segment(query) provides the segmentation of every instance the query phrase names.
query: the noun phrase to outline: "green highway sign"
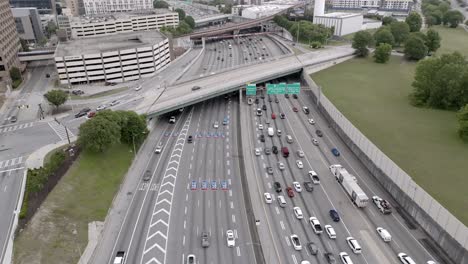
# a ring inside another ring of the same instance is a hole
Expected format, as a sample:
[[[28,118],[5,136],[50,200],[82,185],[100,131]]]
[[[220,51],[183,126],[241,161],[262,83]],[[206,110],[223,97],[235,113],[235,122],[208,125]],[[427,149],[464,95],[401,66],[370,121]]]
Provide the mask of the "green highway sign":
[[[250,95],[255,96],[256,94],[256,84],[247,84],[246,89],[246,95],[248,96]]]
[[[299,94],[300,92],[300,83],[290,83],[292,84],[287,84],[287,89],[286,89],[288,94]]]
[[[267,94],[271,95],[280,94],[285,94],[286,92],[286,84],[284,83],[281,83],[277,84],[266,84],[267,92]]]

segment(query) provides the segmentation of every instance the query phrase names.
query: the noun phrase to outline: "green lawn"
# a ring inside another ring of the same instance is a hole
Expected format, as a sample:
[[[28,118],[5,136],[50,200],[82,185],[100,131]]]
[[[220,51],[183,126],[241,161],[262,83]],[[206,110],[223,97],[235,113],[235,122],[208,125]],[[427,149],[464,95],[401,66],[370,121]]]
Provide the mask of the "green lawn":
[[[468,193],[466,189],[468,182],[467,172],[468,168],[468,144],[463,144],[456,134],[457,126],[455,112],[418,108],[411,106],[408,101],[408,95],[412,90],[411,84],[416,65],[399,57],[392,57],[390,62],[384,65],[375,63],[370,59],[353,59],[312,75],[315,82],[323,87],[324,93],[346,117],[398,165],[410,175],[421,186],[463,222],[468,226]]]
[[[62,263],[77,263],[87,244],[88,228],[88,223],[92,221],[104,221],[107,212],[123,178],[131,163],[133,154],[127,145],[117,145],[104,153],[96,154],[84,152],[52,191],[32,220],[16,239],[14,246],[14,263],[26,263],[30,264],[41,263],[55,264]]]
[[[442,39],[441,48],[437,52],[438,55],[445,53],[450,53],[456,51],[458,51],[468,58],[468,32],[463,29],[464,28],[459,27],[455,29],[441,26],[435,26],[432,28],[438,31]]]

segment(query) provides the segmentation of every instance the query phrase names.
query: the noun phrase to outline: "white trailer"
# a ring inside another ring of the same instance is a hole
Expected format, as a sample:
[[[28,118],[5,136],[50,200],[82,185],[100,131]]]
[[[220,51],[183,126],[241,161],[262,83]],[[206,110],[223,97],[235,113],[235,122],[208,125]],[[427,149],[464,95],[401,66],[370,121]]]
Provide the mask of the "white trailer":
[[[366,207],[368,203],[369,199],[366,194],[365,194],[357,183],[357,181],[355,177],[349,173],[339,164],[335,164],[330,166],[330,170],[337,180],[343,187],[350,197],[353,202],[359,207]]]

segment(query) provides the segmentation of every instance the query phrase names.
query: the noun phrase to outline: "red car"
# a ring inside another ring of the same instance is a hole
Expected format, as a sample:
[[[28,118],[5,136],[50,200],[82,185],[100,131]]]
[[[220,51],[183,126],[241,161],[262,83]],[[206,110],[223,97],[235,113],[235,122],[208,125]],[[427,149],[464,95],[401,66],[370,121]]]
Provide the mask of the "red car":
[[[87,118],[91,118],[95,116],[96,114],[96,112],[90,112],[87,114]]]
[[[294,107],[291,109],[295,112],[298,112],[298,109],[295,107]]]
[[[293,187],[287,187],[286,191],[287,191],[288,196],[291,198],[295,196],[294,192],[292,188]]]
[[[276,119],[276,117],[275,113],[272,113],[271,116],[272,119]]]

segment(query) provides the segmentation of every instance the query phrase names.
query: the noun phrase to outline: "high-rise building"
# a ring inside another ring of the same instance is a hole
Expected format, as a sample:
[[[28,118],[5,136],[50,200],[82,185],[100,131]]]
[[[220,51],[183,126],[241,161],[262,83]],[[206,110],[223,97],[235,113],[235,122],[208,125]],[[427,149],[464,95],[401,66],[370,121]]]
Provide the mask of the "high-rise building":
[[[38,12],[36,8],[12,8],[12,13],[15,20],[17,31],[20,38],[29,42],[38,42],[45,37],[44,36],[42,29],[41,21]]]
[[[82,0],[66,0],[65,2],[68,9],[70,9],[71,13],[72,16],[77,17],[83,15],[85,15],[84,1]]]
[[[144,10],[153,9],[153,0],[83,0],[85,9],[86,15],[102,14],[114,12],[126,12],[138,10]]]
[[[6,85],[11,83],[9,71],[13,66],[20,68],[20,63],[18,59],[17,54],[21,47],[16,27],[15,21],[12,15],[11,9],[8,0],[0,0],[0,92],[5,91]]]
[[[9,0],[10,3],[12,7],[18,8],[29,7],[34,7],[38,9],[39,13],[43,14],[48,13],[54,13],[55,9],[55,0]]]

